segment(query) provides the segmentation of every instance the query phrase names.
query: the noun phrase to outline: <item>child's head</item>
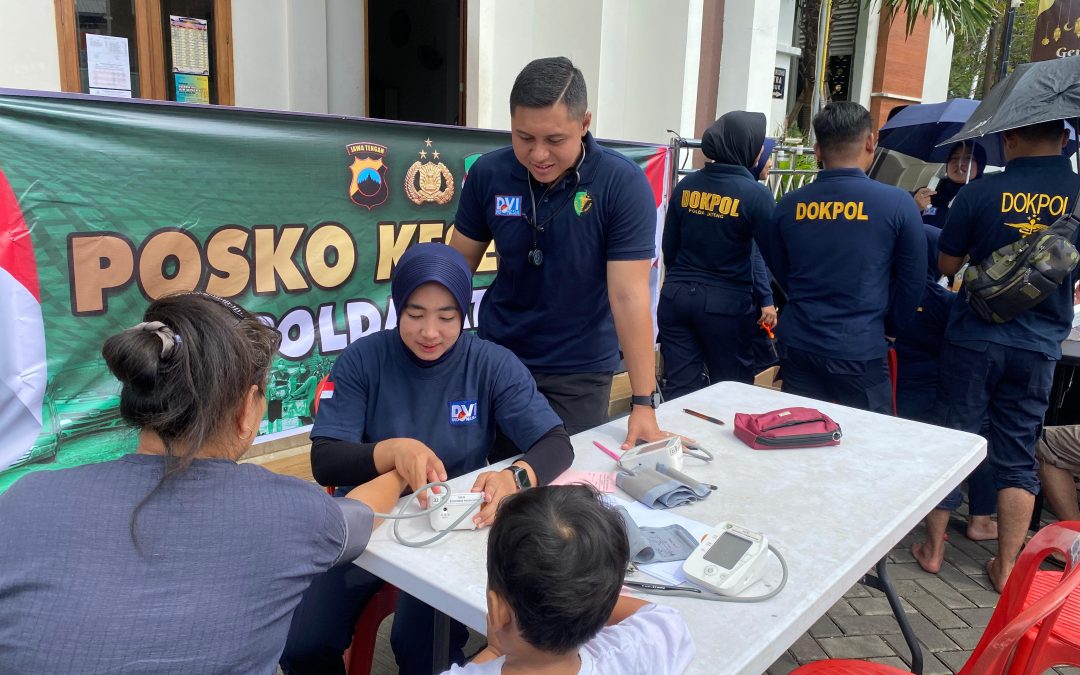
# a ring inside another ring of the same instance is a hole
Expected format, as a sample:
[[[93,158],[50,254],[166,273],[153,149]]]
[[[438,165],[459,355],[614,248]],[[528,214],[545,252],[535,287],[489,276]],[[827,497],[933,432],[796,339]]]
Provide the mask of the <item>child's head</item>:
[[[597,634],[607,621],[616,603],[629,559],[627,535],[621,517],[602,503],[600,495],[593,488],[582,485],[540,487],[524,491],[505,499],[489,535],[487,564],[489,610],[495,619],[509,611],[521,639],[536,649],[557,654],[575,650]]]

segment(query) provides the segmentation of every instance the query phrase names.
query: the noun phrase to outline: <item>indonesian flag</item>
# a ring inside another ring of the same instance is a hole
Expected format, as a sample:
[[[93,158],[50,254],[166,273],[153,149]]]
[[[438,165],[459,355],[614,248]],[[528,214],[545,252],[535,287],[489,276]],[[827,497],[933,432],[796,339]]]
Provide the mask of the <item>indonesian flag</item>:
[[[655,255],[650,272],[651,310],[654,330],[654,342],[658,329],[658,325],[656,317],[661,279],[662,241],[668,196],[670,173],[671,150],[667,147],[658,147],[655,153],[647,161],[644,171],[652,189],[656,208],[657,226],[655,230]]]
[[[13,191],[4,175],[0,171],[0,316],[6,325],[0,332],[0,425],[4,439],[0,446],[0,470],[7,468],[26,454],[42,430],[42,404],[47,382],[44,327],[41,309],[38,275],[30,233]]]

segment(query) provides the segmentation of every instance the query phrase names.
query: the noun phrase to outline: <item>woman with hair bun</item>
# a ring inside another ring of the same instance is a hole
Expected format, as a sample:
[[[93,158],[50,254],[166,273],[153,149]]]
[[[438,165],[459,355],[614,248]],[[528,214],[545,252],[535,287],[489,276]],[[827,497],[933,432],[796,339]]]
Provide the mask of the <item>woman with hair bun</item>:
[[[113,461],[26,475],[0,498],[0,673],[274,673],[294,610],[310,581],[337,563],[353,560],[365,547],[374,525],[374,513],[391,509],[407,483],[392,469],[336,501],[309,483],[237,461],[251,445],[265,411],[265,388],[280,334],[237,305],[206,293],[189,293],[161,298],[150,305],[140,324],[110,337],[102,348],[105,362],[122,384],[120,414],[138,433],[137,452]]]

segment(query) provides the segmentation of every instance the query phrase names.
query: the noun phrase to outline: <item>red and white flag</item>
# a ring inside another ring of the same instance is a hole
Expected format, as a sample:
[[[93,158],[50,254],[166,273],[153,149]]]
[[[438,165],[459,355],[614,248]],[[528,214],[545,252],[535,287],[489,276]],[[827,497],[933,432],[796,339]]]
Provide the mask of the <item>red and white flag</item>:
[[[40,291],[33,246],[28,228],[14,193],[5,176],[0,171],[0,315],[7,327],[0,330],[0,427],[3,431],[4,441],[0,446],[0,470],[6,469],[27,453],[42,430],[42,405],[47,383],[47,375],[44,328],[40,300]]]
[[[667,147],[658,147],[652,157],[648,159],[644,170],[653,193],[656,210],[657,223],[654,242],[655,252],[650,273],[651,307],[655,341],[658,331],[658,325],[656,316],[659,296],[661,263],[662,259],[662,242],[670,180],[670,173],[671,149]]]

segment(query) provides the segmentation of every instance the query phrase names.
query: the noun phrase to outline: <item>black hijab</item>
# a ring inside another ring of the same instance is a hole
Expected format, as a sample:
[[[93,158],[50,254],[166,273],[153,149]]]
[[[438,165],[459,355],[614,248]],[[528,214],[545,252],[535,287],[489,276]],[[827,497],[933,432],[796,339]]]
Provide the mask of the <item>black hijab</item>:
[[[702,136],[702,152],[708,158],[718,163],[742,166],[748,169],[754,167],[759,153],[763,146],[766,130],[766,117],[763,113],[740,111],[733,111],[724,114],[707,129]]]

